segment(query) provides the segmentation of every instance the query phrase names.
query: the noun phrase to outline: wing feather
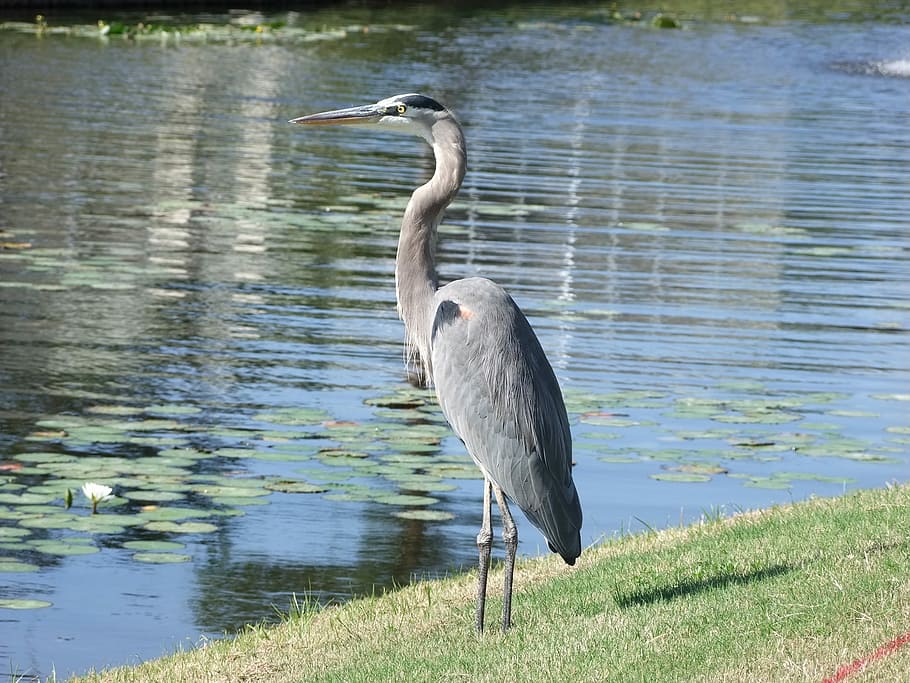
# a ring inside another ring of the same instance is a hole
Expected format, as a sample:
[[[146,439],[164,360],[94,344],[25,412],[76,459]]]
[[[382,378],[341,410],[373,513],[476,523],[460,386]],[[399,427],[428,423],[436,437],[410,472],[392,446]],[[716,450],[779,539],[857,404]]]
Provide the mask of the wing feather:
[[[544,534],[551,548],[572,565],[580,553],[581,509],[571,470],[571,439],[565,407],[556,377],[528,321],[509,295],[498,285],[481,277],[453,282],[437,291],[431,341],[433,378],[439,402],[449,423],[479,466]]]

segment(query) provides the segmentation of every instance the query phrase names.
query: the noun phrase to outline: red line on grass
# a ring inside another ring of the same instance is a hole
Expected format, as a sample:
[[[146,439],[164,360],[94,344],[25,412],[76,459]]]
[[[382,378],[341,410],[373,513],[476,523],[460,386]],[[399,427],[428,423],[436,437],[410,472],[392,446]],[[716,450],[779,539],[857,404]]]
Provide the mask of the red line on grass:
[[[907,632],[880,647],[870,654],[864,657],[856,659],[850,663],[841,666],[833,676],[824,679],[821,683],[840,683],[853,674],[861,671],[871,663],[886,656],[892,654],[902,647],[910,643],[910,632]]]

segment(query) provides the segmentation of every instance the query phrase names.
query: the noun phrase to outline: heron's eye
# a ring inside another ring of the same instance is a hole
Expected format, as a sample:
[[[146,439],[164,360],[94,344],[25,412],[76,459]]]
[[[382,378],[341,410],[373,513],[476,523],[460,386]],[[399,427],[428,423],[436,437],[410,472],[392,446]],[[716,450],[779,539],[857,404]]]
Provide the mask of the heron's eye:
[[[407,109],[406,105],[399,103],[396,108],[397,112],[399,115],[403,115],[407,110]]]

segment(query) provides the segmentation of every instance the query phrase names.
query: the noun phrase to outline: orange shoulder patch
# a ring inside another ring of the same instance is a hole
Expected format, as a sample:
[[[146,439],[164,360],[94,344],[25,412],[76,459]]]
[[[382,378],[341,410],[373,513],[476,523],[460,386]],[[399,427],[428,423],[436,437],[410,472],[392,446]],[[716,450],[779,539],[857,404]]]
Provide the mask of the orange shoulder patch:
[[[470,319],[474,317],[474,312],[468,308],[463,305],[459,304],[458,307],[458,316],[464,319]]]

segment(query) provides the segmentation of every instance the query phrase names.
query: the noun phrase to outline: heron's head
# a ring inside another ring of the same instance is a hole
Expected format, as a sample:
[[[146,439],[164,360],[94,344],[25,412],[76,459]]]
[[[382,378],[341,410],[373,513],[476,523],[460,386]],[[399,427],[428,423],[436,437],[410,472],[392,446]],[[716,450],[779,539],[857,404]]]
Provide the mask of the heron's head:
[[[372,104],[318,113],[291,119],[290,123],[310,125],[327,125],[342,124],[368,126],[379,126],[380,128],[417,135],[432,143],[432,127],[440,118],[452,118],[447,109],[433,99],[423,95],[412,93],[393,96]]]

